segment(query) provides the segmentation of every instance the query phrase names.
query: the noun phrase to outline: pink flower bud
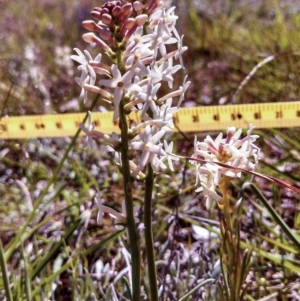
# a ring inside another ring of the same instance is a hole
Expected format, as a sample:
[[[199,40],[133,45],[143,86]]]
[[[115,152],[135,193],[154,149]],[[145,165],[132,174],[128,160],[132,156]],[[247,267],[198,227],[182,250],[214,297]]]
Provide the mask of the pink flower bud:
[[[159,6],[161,6],[161,4],[159,0],[153,0],[149,6],[147,10],[147,14],[150,15],[151,15],[154,10]]]
[[[119,6],[115,6],[112,11],[112,16],[116,18],[118,17],[121,11],[121,8]]]
[[[126,30],[130,30],[135,24],[136,23],[136,19],[132,18],[128,18],[125,23],[124,26],[124,27]]]
[[[91,12],[91,16],[97,20],[101,20],[101,14],[99,12],[93,11]]]
[[[136,12],[138,12],[142,10],[143,9],[143,5],[140,1],[136,1],[133,3],[133,7]]]
[[[101,27],[93,21],[91,20],[86,20],[88,21],[84,21],[82,24],[84,28],[90,31],[94,31],[99,32],[102,30],[102,27]]]
[[[103,14],[101,18],[101,20],[105,25],[110,26],[112,23],[112,19],[111,15],[107,14]]]
[[[99,34],[102,39],[107,41],[110,40],[111,40],[112,35],[111,31],[107,29],[104,29],[100,31]]]
[[[110,47],[104,42],[93,33],[87,33],[82,36],[82,37],[85,42],[90,43],[95,43],[103,49],[104,51],[109,52],[111,53],[112,51]]]
[[[136,23],[138,27],[143,26],[148,19],[148,16],[145,14],[143,14],[136,17]]]
[[[82,36],[82,37],[85,42],[90,43],[95,43],[94,39],[95,35],[92,33],[87,33]]]
[[[110,93],[96,86],[87,84],[84,84],[84,88],[87,92],[88,91],[95,93],[100,94],[106,98],[106,99],[111,100],[113,99],[113,95]]]
[[[107,8],[102,8],[102,15],[105,14],[110,14],[110,10]]]
[[[236,128],[232,126],[230,127],[228,127],[227,130],[227,136],[225,142],[225,143],[229,143],[231,139],[235,133],[236,132]]]
[[[125,22],[125,21],[131,14],[133,10],[132,5],[133,4],[128,3],[124,5],[123,5],[120,12],[119,17],[119,22]]]

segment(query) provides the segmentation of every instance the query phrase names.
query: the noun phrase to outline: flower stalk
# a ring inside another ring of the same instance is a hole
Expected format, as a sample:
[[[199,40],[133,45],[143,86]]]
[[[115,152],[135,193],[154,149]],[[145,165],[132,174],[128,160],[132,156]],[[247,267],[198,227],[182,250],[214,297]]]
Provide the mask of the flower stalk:
[[[158,301],[158,291],[156,271],[155,261],[154,246],[153,242],[152,225],[152,197],[154,181],[154,175],[153,170],[150,164],[148,164],[146,177],[145,182],[145,187],[144,210],[144,215],[145,233],[146,255],[148,266],[150,297],[150,301]]]
[[[245,252],[242,257],[240,247],[240,229],[238,217],[238,212],[242,199],[238,200],[235,204],[231,202],[231,191],[230,186],[232,181],[236,178],[241,176],[241,170],[254,171],[258,160],[259,148],[253,144],[259,136],[251,134],[254,127],[251,124],[246,136],[240,140],[242,131],[231,127],[227,128],[227,135],[225,139],[221,133],[214,141],[209,135],[203,142],[198,142],[196,138],[194,144],[194,153],[192,157],[192,164],[196,162],[197,176],[196,180],[197,190],[203,192],[206,199],[206,205],[209,209],[213,200],[217,201],[218,207],[223,215],[220,222],[220,230],[222,237],[220,252],[220,259],[224,282],[224,288],[219,284],[219,292],[223,300],[234,301],[239,301],[244,293],[242,286],[247,275],[250,261],[249,252]]]
[[[119,106],[120,116],[121,142],[122,140],[121,153],[121,158],[123,170],[123,183],[125,202],[126,210],[127,224],[131,254],[132,262],[132,300],[139,300],[140,296],[140,249],[139,242],[140,244],[139,234],[136,225],[134,215],[133,196],[132,191],[133,191],[130,167],[129,160],[127,156],[127,153],[129,149],[128,128],[127,120],[127,116],[124,112],[124,101],[121,101]]]
[[[237,219],[237,215],[230,203],[230,196],[228,192],[230,183],[232,179],[224,175],[219,186],[223,196],[222,202],[223,211],[222,209],[224,215],[220,223],[220,228],[222,236],[221,252],[223,276],[226,284],[225,288],[227,300],[238,301],[241,287],[236,284],[240,282],[242,284],[244,279],[241,281],[240,279],[242,275],[241,266],[242,266],[241,261],[240,249],[239,224]]]
[[[167,143],[164,139],[165,134],[173,127],[173,114],[178,111],[186,90],[190,83],[185,79],[183,85],[175,91],[171,91],[174,81],[173,74],[183,68],[182,54],[187,48],[182,45],[182,40],[175,27],[177,17],[174,12],[175,7],[167,8],[163,7],[163,2],[155,0],[145,1],[126,2],[118,1],[109,1],[94,9],[91,14],[98,21],[85,21],[82,26],[90,32],[83,35],[83,39],[88,43],[96,45],[111,60],[111,65],[101,62],[102,54],[93,59],[87,50],[83,52],[76,48],[77,55],[71,57],[80,64],[81,76],[75,79],[82,89],[80,98],[87,102],[89,92],[102,95],[107,103],[110,103],[114,111],[113,120],[119,122],[120,134],[113,133],[109,135],[100,132],[95,129],[89,113],[88,125],[81,124],[80,128],[86,133],[85,145],[93,148],[93,139],[101,140],[113,149],[116,163],[123,176],[124,195],[126,212],[121,215],[125,217],[131,255],[131,278],[132,300],[141,300],[141,273],[140,242],[138,228],[138,222],[135,216],[133,193],[135,179],[145,182],[144,209],[145,245],[148,268],[151,300],[158,301],[158,295],[152,229],[152,196],[154,181],[154,174],[167,167],[166,162],[173,171],[172,161],[177,159],[172,152],[173,143]],[[171,90],[158,98],[158,92],[164,81]],[[129,116],[133,112],[140,112],[139,124],[130,122]],[[99,201],[99,212],[108,212],[108,208]],[[177,45],[178,50],[168,51],[169,44]],[[180,63],[172,66],[176,59]],[[113,215],[118,219],[118,213]],[[176,103],[172,104],[175,97]],[[96,80],[100,75],[100,81]]]

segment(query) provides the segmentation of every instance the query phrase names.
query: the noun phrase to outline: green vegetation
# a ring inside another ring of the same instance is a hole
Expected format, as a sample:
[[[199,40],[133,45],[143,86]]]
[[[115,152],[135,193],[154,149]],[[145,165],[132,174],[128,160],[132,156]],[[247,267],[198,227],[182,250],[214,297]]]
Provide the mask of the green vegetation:
[[[92,196],[96,189],[101,190],[101,198],[106,205],[120,211],[123,198],[122,178],[113,163],[114,159],[110,153],[101,151],[101,145],[95,150],[83,149],[82,138],[38,139],[33,138],[26,141],[0,141],[0,268],[0,300],[49,300],[112,300],[115,293],[119,301],[131,298],[126,271],[129,259],[125,233],[122,226],[114,223],[108,214],[103,217],[103,225],[97,225],[97,205]],[[186,101],[198,105],[213,105],[227,103],[241,103],[299,101],[300,77],[300,16],[297,1],[225,1],[207,1],[178,1],[179,28],[189,49],[184,55],[185,71],[192,83],[186,94]],[[43,0],[13,1],[3,0],[0,5],[0,116],[82,111],[106,105],[91,99],[84,105],[76,102],[80,90],[73,80],[77,70],[69,58],[73,47],[86,48],[86,44],[81,40],[82,33],[81,22],[89,17],[89,11],[99,3],[92,1]],[[216,205],[208,212],[205,208],[203,196],[194,192],[194,170],[192,164],[183,169],[185,162],[175,165],[175,171],[162,174],[155,178],[153,228],[159,285],[165,300],[205,300],[218,300],[217,287],[222,281],[218,263],[220,243],[219,211]],[[251,267],[246,278],[244,300],[259,300],[268,296],[272,300],[296,300],[300,294],[300,263],[299,234],[300,224],[299,195],[291,190],[255,177],[254,181],[257,188],[242,186],[250,177],[245,176],[231,187],[233,196],[242,191],[245,197],[240,214],[240,248],[252,252]],[[262,155],[259,172],[281,179],[299,188],[300,178],[300,129],[256,130],[260,137]],[[175,153],[188,156],[193,142],[193,134],[185,137],[174,133]],[[241,84],[255,66],[271,56],[275,57],[259,68],[242,87]],[[133,196],[135,204],[143,204],[143,190]],[[147,292],[150,284],[143,278],[143,290]],[[205,137],[206,133],[196,133],[200,137]],[[144,255],[144,242],[142,237],[141,244]],[[183,74],[177,85],[182,83]]]

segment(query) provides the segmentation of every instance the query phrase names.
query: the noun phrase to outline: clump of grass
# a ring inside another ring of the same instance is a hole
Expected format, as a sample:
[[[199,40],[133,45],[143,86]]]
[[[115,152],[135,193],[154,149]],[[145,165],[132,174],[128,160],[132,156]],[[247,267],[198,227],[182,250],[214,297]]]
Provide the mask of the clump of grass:
[[[286,7],[279,6],[278,1],[270,1],[266,3],[258,2],[253,4],[236,4],[231,7],[230,13],[225,9],[214,12],[213,7],[207,4],[206,11],[190,2],[185,11],[187,15],[184,25],[188,28],[185,33],[185,37],[191,55],[187,57],[186,64],[190,73],[196,79],[194,89],[190,89],[190,97],[198,104],[218,104],[220,99],[225,97],[227,102],[231,103],[234,94],[242,81],[259,62],[272,55],[277,56],[274,60],[267,64],[256,73],[239,94],[237,102],[244,103],[290,101],[297,100],[299,92],[299,68],[298,59],[300,43],[297,37],[300,27],[300,22],[298,14],[294,13],[291,5],[289,12]]]

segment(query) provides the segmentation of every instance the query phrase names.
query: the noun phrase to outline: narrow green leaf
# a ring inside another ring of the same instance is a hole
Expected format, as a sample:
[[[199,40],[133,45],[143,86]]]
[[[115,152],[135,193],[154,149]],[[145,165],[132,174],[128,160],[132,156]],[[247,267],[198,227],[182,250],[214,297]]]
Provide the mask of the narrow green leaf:
[[[8,301],[13,301],[12,294],[10,286],[10,282],[9,280],[7,268],[5,259],[3,247],[2,245],[2,241],[0,239],[0,264],[2,276],[4,287],[5,293],[7,300]]]
[[[291,148],[287,145],[288,143],[292,145],[294,149],[296,149],[300,150],[300,144],[296,139],[292,138],[287,135],[281,130],[279,130],[274,128],[269,130],[275,135],[276,135],[280,136],[283,139],[285,144],[287,147],[287,149],[289,149]]]
[[[284,243],[279,241],[276,239],[272,239],[269,237],[263,235],[259,233],[255,233],[255,235],[261,238],[265,241],[269,242],[275,246],[284,250],[291,253],[296,254],[299,252],[296,249],[289,245],[285,244]]]
[[[35,298],[37,294],[41,291],[44,285],[49,284],[53,281],[61,274],[69,268],[74,264],[73,262],[74,260],[72,259],[70,260],[58,270],[54,273],[49,276],[50,277],[44,278],[40,281],[40,282],[38,286],[32,293],[32,297]]]
[[[39,284],[39,285],[32,293],[33,298],[37,295],[45,284],[49,284],[50,283],[58,277],[59,275],[70,267],[74,265],[74,261],[76,261],[77,257],[75,258],[70,258],[70,260],[53,274],[46,278],[43,278]],[[88,249],[88,250],[81,254],[82,253],[78,254],[82,257],[86,257],[87,255],[103,246],[104,246],[112,240],[123,234],[125,230],[120,230],[107,238],[103,240],[96,245]]]
[[[33,300],[32,299],[31,285],[30,278],[31,267],[27,259],[27,255],[25,251],[24,252],[23,244],[21,244],[22,253],[22,257],[24,261],[24,265],[23,272],[24,270],[25,289],[26,299],[29,301]]]
[[[289,238],[294,244],[300,252],[300,242],[299,238],[295,235],[284,221],[271,205],[269,203],[267,200],[253,183],[245,183],[242,187],[241,192],[244,193],[244,190],[249,187],[257,196],[263,204],[267,209],[274,219],[281,227],[283,231]]]
[[[59,250],[63,245],[65,242],[72,234],[77,228],[81,221],[79,218],[73,225],[72,224],[60,241],[55,244],[54,245],[49,252],[40,263],[33,271],[32,276],[31,274],[31,279],[34,279],[40,272],[50,261],[56,255]]]
[[[178,300],[181,301],[187,300],[187,298],[197,291],[199,288],[205,285],[214,281],[216,280],[212,278],[208,278],[210,279],[207,279],[201,282],[194,288]]]
[[[284,260],[283,261],[283,256],[279,254],[275,254],[269,253],[265,251],[260,248],[255,247],[251,249],[255,252],[261,256],[267,259],[268,259],[274,263],[284,267],[285,268],[295,273],[300,273],[300,269],[299,264],[295,265],[292,262],[292,261],[287,258]],[[245,249],[252,247],[243,242],[241,242],[241,247]]]
[[[27,219],[24,225],[16,235],[13,240],[11,245],[5,253],[4,257],[6,261],[10,258],[13,253],[20,245],[24,238],[23,236],[27,229],[29,225],[33,220],[36,215],[36,211],[40,205],[43,201],[49,189],[55,181],[60,171],[63,166],[65,161],[68,157],[70,152],[74,147],[77,139],[81,131],[79,128],[76,133],[72,139],[70,143],[58,165],[54,171],[53,175],[48,182],[46,186],[38,198],[34,203],[34,207]],[[94,108],[98,101],[100,95],[97,95],[94,100],[90,108],[91,111]],[[88,116],[88,112],[83,120],[83,124],[87,120]]]
[[[117,238],[125,232],[125,229],[121,229],[123,230],[120,230],[108,237],[101,241],[97,244],[94,245],[81,254],[81,257],[85,257],[89,255],[91,253],[97,250],[101,247],[107,244],[111,241],[112,241]]]

